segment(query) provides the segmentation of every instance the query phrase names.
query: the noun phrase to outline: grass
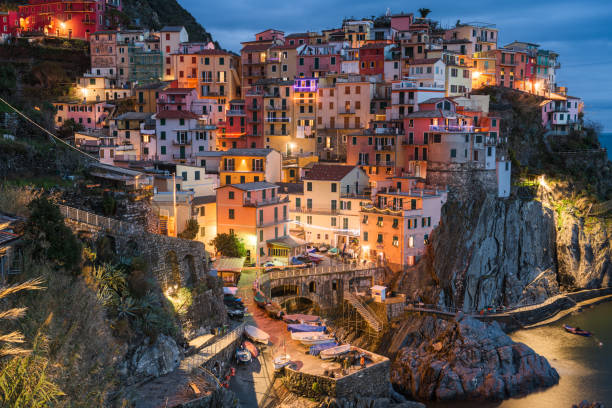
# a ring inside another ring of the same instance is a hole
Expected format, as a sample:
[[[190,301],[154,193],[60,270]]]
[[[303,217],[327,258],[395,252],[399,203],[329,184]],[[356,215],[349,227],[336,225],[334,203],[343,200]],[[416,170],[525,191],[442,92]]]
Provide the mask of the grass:
[[[5,181],[9,186],[20,187],[30,187],[39,188],[47,190],[58,187],[71,187],[74,181],[62,179],[61,177],[57,176],[49,175],[51,176],[42,176],[34,177],[18,178]]]

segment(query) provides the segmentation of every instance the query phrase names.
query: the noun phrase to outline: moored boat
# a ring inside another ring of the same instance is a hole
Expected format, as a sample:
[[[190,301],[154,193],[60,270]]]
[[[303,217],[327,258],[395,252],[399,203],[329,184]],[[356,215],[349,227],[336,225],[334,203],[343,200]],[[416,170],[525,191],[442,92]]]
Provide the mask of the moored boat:
[[[274,361],[274,369],[278,369],[282,368],[286,366],[290,363],[290,355],[288,354],[282,354],[274,358],[273,363]]]
[[[578,327],[574,327],[566,325],[563,325],[564,329],[568,332],[577,335],[586,336],[584,337],[589,337],[593,334],[592,333],[586,330],[581,329]]]
[[[314,345],[309,348],[309,352],[308,353],[313,356],[317,356],[323,350],[329,349],[330,348],[337,347],[339,344],[332,340],[332,341],[327,342]]]
[[[320,321],[320,317],[315,315],[299,314],[291,314],[287,315],[283,315],[283,321],[290,324],[298,324],[311,323],[315,323]]]
[[[274,302],[275,303],[267,303],[264,308],[269,317],[275,318],[277,319],[281,318],[283,312],[282,309],[279,304]]]
[[[307,346],[328,342],[334,339],[329,335],[318,332],[292,332],[291,336],[293,340],[296,340]]]
[[[254,296],[254,298],[253,298],[258,307],[264,308],[267,302],[265,297],[259,290]]]
[[[319,325],[303,324],[288,324],[287,326],[287,330],[291,332],[324,332],[326,328],[327,327]]]
[[[256,342],[264,344],[268,344],[269,338],[270,338],[269,334],[268,334],[262,330],[256,327],[251,325],[247,325],[246,327],[245,325],[245,332],[248,337],[252,340]]]
[[[326,349],[321,351],[319,355],[321,359],[331,359],[337,357],[350,351],[351,347],[350,345],[346,344]]]
[[[258,356],[258,350],[254,344],[248,341],[245,341],[243,344],[243,348],[244,348],[250,352],[253,358],[257,358]]]
[[[244,348],[240,348],[236,350],[236,359],[238,363],[247,363],[251,362],[252,358],[251,352]]]

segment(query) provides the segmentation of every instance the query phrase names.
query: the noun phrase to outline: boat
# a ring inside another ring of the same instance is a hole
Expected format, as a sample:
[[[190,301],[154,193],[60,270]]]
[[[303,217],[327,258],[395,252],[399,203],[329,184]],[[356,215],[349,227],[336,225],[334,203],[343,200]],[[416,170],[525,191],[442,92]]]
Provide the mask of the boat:
[[[328,250],[329,249],[325,246],[322,246],[318,248],[318,251],[321,252],[327,252]]]
[[[351,346],[347,344],[343,345],[342,345],[326,349],[321,351],[320,354],[320,358],[323,359],[331,359],[346,353],[350,351],[351,350]]]
[[[255,294],[254,299],[254,300],[258,307],[264,308],[267,302],[265,296],[259,291]]]
[[[223,287],[224,296],[225,295],[230,295],[234,296],[237,294],[238,290],[238,288],[236,287]]]
[[[299,314],[291,314],[287,315],[283,315],[283,320],[287,323],[293,324],[316,323],[320,321],[320,317],[315,315]]]
[[[249,350],[248,350],[244,348],[238,348],[236,351],[236,359],[238,363],[247,363],[251,362],[252,358],[252,355]]]
[[[326,327],[321,325],[301,324],[288,324],[287,326],[287,330],[291,332],[325,332],[326,328]]]
[[[329,342],[334,339],[329,335],[318,332],[293,332],[291,335],[292,339],[300,342],[304,345],[309,346]]]
[[[323,350],[329,349],[330,348],[337,347],[339,344],[334,341],[329,341],[331,342],[322,343],[314,345],[309,348],[309,354],[315,356],[319,355],[319,353]]]
[[[268,334],[262,330],[256,327],[251,325],[247,325],[246,327],[245,325],[245,332],[248,337],[252,340],[256,342],[264,344],[268,344],[269,338],[270,338],[269,334]]]
[[[278,303],[274,303],[270,302],[272,303],[267,303],[264,307],[269,317],[280,319],[283,313],[282,309]]]
[[[566,325],[563,326],[566,331],[570,333],[587,337],[589,337],[593,334],[592,333],[586,330],[581,329],[578,327],[573,327]]]
[[[274,368],[277,369],[277,370],[286,366],[290,363],[290,355],[286,354],[282,354],[274,358],[273,362],[274,364]]]
[[[244,348],[250,352],[253,358],[257,358],[259,353],[257,348],[254,344],[249,341],[244,341],[243,345],[243,349]]]

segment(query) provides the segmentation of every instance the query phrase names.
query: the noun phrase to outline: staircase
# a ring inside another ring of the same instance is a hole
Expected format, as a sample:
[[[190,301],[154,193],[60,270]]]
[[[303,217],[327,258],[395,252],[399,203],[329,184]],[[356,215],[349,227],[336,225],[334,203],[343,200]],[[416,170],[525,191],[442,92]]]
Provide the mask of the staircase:
[[[359,298],[350,292],[346,291],[344,293],[344,300],[348,302],[377,334],[383,331],[383,324],[367,307]]]

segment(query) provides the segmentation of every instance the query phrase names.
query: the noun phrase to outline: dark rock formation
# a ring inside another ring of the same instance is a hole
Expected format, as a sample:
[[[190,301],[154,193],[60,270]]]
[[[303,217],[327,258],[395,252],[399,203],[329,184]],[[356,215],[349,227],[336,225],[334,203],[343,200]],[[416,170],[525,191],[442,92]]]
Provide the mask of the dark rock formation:
[[[551,386],[558,382],[559,376],[546,360],[524,344],[512,341],[501,329],[497,323],[489,324],[468,317],[454,321],[447,321],[428,317],[421,320],[416,319],[405,323],[411,325],[405,347],[400,350],[392,367],[391,379],[395,386],[406,394],[420,400],[497,400],[529,393],[539,388]]]

